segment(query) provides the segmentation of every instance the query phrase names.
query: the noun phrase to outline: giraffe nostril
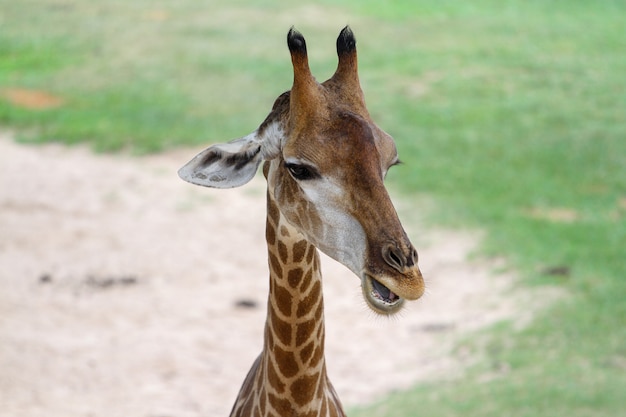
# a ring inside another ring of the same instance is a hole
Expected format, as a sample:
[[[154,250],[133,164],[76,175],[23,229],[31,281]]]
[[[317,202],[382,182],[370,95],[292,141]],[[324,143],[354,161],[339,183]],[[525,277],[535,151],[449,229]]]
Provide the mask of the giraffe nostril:
[[[418,264],[418,254],[415,248],[411,248],[411,254],[409,260],[409,261],[407,264],[408,267],[414,266]]]
[[[394,245],[387,245],[383,250],[383,257],[386,262],[392,267],[397,270],[401,272],[406,264],[406,257],[402,254],[401,250]]]

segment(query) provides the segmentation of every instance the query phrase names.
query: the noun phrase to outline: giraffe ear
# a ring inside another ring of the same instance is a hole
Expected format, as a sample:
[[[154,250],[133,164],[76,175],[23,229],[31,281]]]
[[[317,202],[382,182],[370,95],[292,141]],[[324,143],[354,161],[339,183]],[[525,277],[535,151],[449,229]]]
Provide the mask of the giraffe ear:
[[[180,178],[193,184],[216,188],[232,188],[244,185],[253,178],[262,160],[261,144],[256,131],[249,135],[224,144],[213,145],[201,152],[179,170],[178,174]]]

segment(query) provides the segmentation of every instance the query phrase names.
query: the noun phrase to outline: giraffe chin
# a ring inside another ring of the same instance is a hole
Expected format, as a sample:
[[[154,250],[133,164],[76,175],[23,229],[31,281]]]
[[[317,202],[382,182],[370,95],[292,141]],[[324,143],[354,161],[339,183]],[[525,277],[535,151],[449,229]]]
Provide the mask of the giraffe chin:
[[[402,307],[404,303],[404,299],[400,297],[370,275],[364,274],[362,278],[362,286],[363,295],[369,307],[378,314],[390,316],[398,312]]]

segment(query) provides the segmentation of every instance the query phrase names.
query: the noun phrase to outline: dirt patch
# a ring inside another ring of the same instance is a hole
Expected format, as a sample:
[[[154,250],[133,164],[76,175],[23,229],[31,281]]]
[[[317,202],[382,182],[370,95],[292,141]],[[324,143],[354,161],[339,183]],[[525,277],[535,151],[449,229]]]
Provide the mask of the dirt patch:
[[[63,99],[44,91],[36,90],[30,90],[18,88],[9,88],[0,91],[0,94],[13,105],[27,109],[34,110],[45,110],[59,107],[64,104]]]
[[[95,156],[85,149],[54,146],[31,147],[16,144],[6,135],[0,138],[0,415],[16,417],[119,416],[226,416],[250,365],[261,349],[268,281],[264,230],[265,216],[264,183],[261,177],[239,190],[209,190],[187,184],[177,178],[175,170],[198,150],[179,151],[151,157]],[[491,275],[492,264],[466,260],[479,239],[474,235],[428,230],[416,223],[407,227],[420,253],[420,262],[427,281],[427,294],[395,319],[382,320],[370,313],[361,298],[358,279],[342,266],[324,257],[327,359],[330,375],[345,405],[363,404],[421,380],[451,377],[462,368],[464,359],[448,354],[452,342],[462,334],[516,314],[516,298],[507,293],[512,278]],[[401,214],[420,210],[403,200]]]

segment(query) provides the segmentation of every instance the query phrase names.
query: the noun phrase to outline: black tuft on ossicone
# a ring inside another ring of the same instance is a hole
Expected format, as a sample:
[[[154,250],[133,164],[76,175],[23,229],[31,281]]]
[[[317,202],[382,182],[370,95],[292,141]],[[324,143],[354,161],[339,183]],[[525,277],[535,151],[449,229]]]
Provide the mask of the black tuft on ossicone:
[[[303,35],[299,32],[292,26],[288,33],[287,38],[288,47],[291,53],[295,53],[294,52],[306,54],[307,50],[306,49],[306,43]]]
[[[356,40],[352,31],[349,26],[346,26],[340,33],[337,39],[337,52],[339,56],[344,53],[348,53],[353,52],[356,48]]]

